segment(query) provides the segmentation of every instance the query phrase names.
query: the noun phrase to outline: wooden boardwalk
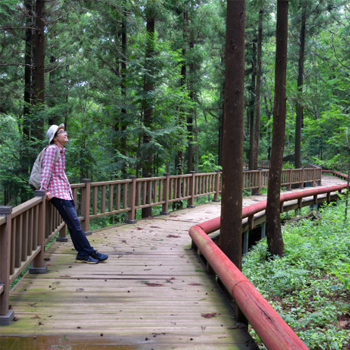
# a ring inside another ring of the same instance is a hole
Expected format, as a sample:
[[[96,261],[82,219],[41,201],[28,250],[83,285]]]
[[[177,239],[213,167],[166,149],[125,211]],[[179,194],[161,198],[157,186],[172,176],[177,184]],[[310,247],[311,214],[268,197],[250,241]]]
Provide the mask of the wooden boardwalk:
[[[220,203],[208,203],[194,208],[181,210],[168,215],[140,221],[133,225],[120,225],[96,231],[88,237],[94,248],[111,256],[106,262],[95,265],[79,264],[74,262],[76,253],[71,243],[54,243],[45,255],[49,273],[41,275],[27,275],[11,294],[10,303],[15,311],[17,321],[0,329],[0,349],[51,349],[55,347],[74,349],[96,349],[99,344],[104,349],[250,349],[256,348],[245,328],[240,327],[235,320],[233,311],[197,256],[190,248],[189,227],[220,215]],[[243,198],[245,206],[267,198],[265,196]],[[345,183],[341,180],[326,176],[323,185]]]

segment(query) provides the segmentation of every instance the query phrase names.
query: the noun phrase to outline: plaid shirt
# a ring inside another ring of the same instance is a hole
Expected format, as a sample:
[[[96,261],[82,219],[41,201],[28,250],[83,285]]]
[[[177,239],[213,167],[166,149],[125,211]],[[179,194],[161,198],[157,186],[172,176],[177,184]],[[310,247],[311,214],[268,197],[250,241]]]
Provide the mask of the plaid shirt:
[[[50,145],[46,150],[42,161],[41,184],[41,189],[51,193],[53,197],[62,199],[67,200],[72,200],[73,198],[69,182],[65,173],[65,162],[66,164],[65,155],[66,149],[59,146],[54,145]],[[60,152],[59,157],[57,162],[55,163],[57,148],[58,147],[60,148]]]

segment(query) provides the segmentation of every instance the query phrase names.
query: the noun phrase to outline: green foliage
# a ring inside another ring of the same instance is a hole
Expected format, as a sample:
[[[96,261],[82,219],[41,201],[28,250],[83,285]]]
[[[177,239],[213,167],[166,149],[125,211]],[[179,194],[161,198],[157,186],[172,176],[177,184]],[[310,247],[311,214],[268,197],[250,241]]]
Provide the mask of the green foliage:
[[[8,17],[10,16],[10,12],[14,11],[16,7],[17,4],[18,6],[18,1],[16,0],[2,0],[0,4],[0,15],[3,16]]]
[[[288,160],[285,164],[284,162],[283,169],[291,169],[289,168],[295,169],[295,166],[294,165],[289,163],[289,162]]]
[[[208,172],[212,172],[214,168],[215,169],[218,170],[222,170],[222,167],[217,165],[217,156],[212,155],[214,154],[208,153],[210,154],[203,155],[201,156],[201,160],[200,165],[198,168],[199,172],[205,173]]]
[[[192,142],[195,171],[214,171],[218,168],[219,130],[223,122],[223,94],[225,65],[224,58],[226,5],[221,1],[172,1],[156,0],[139,7],[132,2],[112,0],[70,2],[61,0],[45,2],[46,29],[45,68],[45,107],[23,102],[24,78],[25,28],[32,28],[34,17],[23,4],[13,0],[0,1],[0,154],[0,203],[15,205],[31,197],[32,193],[26,183],[36,155],[45,142],[40,141],[45,133],[37,127],[43,121],[45,130],[49,124],[66,122],[71,143],[67,145],[67,174],[71,182],[78,182],[85,177],[94,181],[126,178],[130,174],[141,176],[142,169],[147,167],[155,175],[165,172],[175,173],[180,162],[182,172],[187,172],[188,145]],[[348,94],[350,81],[348,76],[349,58],[348,38],[350,31],[348,12],[340,0],[319,3],[305,2],[307,9],[307,29],[304,83],[302,96],[297,89],[297,79],[301,9],[299,2],[291,2],[290,13],[287,83],[287,110],[285,154],[294,154],[295,109],[297,98],[303,106],[304,112],[301,149],[303,160],[342,170],[347,160],[349,148],[346,139],[349,104]],[[246,112],[253,108],[252,76],[253,44],[256,39],[259,9],[263,10],[263,34],[261,115],[259,159],[268,159],[271,146],[275,59],[276,3],[265,0],[248,0],[247,4],[246,25]],[[146,16],[155,18],[154,52],[150,56],[146,51],[151,38],[146,34]],[[249,120],[245,124],[244,155],[249,153]],[[151,123],[144,122],[144,105],[151,106],[153,114]],[[154,90],[145,90],[145,82],[152,82]],[[193,126],[193,140],[189,139],[190,133],[188,126]],[[126,46],[121,43],[126,32]],[[24,107],[29,107],[29,114],[24,114]],[[180,74],[185,65],[186,77]]]
[[[350,293],[349,283],[350,273],[350,222],[344,223],[345,202],[341,201],[337,206],[326,206],[320,210],[321,219],[316,221],[304,220],[297,223],[287,223],[283,229],[283,234],[285,245],[285,256],[281,258],[268,256],[266,240],[259,242],[248,254],[244,256],[243,271],[246,276],[307,345],[311,349],[340,349],[348,342],[350,331],[339,326],[339,321],[350,313],[350,305],[349,301]]]

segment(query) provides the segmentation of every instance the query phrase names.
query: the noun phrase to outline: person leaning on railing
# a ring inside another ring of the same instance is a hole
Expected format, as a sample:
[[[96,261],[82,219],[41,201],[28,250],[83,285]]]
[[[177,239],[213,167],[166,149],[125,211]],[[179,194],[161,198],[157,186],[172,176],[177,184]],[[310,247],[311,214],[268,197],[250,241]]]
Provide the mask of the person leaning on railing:
[[[108,259],[108,255],[100,253],[93,249],[80,225],[80,221],[77,215],[69,181],[65,173],[65,151],[66,153],[65,144],[69,141],[67,133],[64,128],[64,124],[58,125],[51,125],[48,130],[46,136],[48,137],[50,146],[46,150],[42,161],[41,184],[41,189],[46,191],[47,198],[57,209],[68,227],[74,247],[77,251],[76,262],[94,264]],[[59,156],[56,163],[57,146],[59,149]]]

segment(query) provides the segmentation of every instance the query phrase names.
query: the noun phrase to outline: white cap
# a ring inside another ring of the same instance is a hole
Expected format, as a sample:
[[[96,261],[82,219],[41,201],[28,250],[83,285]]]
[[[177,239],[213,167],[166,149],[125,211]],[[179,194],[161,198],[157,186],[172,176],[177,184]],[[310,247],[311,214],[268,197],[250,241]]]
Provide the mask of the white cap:
[[[46,135],[49,140],[48,144],[49,143],[50,144],[53,139],[55,135],[58,130],[65,127],[63,123],[58,126],[56,125],[51,125],[48,130]]]

